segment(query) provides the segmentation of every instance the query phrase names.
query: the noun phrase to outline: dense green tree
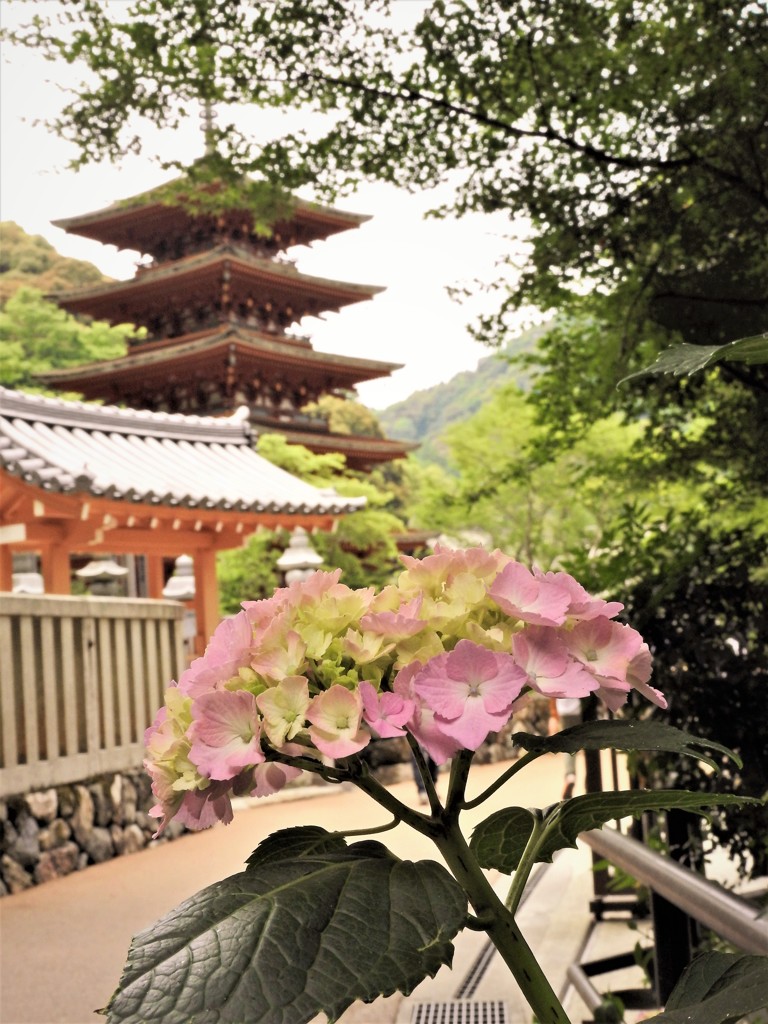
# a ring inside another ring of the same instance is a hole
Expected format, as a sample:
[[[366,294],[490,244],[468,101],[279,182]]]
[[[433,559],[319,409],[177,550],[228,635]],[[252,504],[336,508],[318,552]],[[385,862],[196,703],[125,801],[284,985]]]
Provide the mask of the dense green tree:
[[[306,406],[303,411],[311,415],[318,415],[325,419],[330,430],[335,433],[360,436],[379,437],[384,436],[376,414],[354,398],[328,394],[320,397],[317,401]]]
[[[642,423],[626,424],[617,412],[590,425],[584,436],[560,450],[555,459],[542,463],[537,448],[544,429],[537,425],[534,408],[521,391],[509,384],[498,389],[477,414],[446,430],[442,438],[449,452],[448,473],[425,473],[417,482],[410,512],[417,523],[456,532],[470,526],[487,532],[492,542],[523,561],[547,567],[560,564],[574,551],[598,551],[627,502],[643,505],[650,517],[671,509],[708,511],[706,479],[693,486],[658,473],[652,448],[644,461],[635,456],[649,428]]]
[[[125,355],[127,338],[136,336],[136,329],[130,325],[111,326],[103,322],[84,323],[43,298],[40,292],[29,288],[21,288],[8,299],[0,314],[0,383],[9,387],[43,391],[36,376],[49,370],[79,365]]]
[[[318,487],[332,487],[341,495],[366,497],[366,506],[359,511],[341,517],[332,532],[318,532],[312,535],[311,544],[323,558],[325,569],[342,568],[342,582],[353,588],[386,583],[399,566],[396,537],[405,531],[403,521],[388,509],[393,503],[393,494],[369,477],[346,470],[344,456],[334,453],[317,455],[301,445],[291,444],[280,434],[262,434],[258,440],[257,451],[274,464]],[[241,602],[269,596],[283,582],[276,564],[289,542],[288,532],[263,530],[253,535],[243,548],[221,553],[216,561],[220,590],[221,614],[231,614],[237,611]]]
[[[243,601],[257,600],[269,597],[282,582],[276,563],[289,543],[288,531],[273,531],[264,529],[251,535],[246,543],[240,548],[220,552],[217,557],[217,574],[220,610],[222,615],[236,614]]]
[[[228,0],[139,0],[118,6],[75,0],[53,21],[39,14],[10,37],[87,69],[89,78],[53,125],[77,146],[76,162],[119,156],[142,146],[135,115],[173,129],[201,102],[218,106],[219,118],[207,129],[212,154],[195,171],[237,180],[243,172],[256,172],[291,189],[309,182],[331,196],[365,178],[380,178],[415,190],[450,181],[455,191],[440,212],[509,211],[513,239],[497,314],[478,325],[478,335],[501,344],[507,337],[507,314],[527,305],[558,312],[562,318],[542,342],[534,397],[540,421],[549,425],[549,450],[616,407],[655,419],[659,437],[679,446],[688,434],[687,414],[705,387],[713,416],[704,447],[734,453],[743,482],[756,490],[765,484],[766,463],[740,444],[766,419],[755,415],[768,387],[768,368],[722,364],[717,373],[725,388],[701,381],[663,395],[643,382],[616,392],[615,383],[679,336],[695,343],[718,343],[765,330],[768,305],[768,115],[758,88],[768,66],[768,22],[760,5],[731,0],[597,0],[588,4],[525,0],[435,0],[422,6],[348,0],[267,0],[256,5]],[[244,137],[237,123],[236,104],[303,108],[314,113],[310,129],[273,141]],[[683,463],[696,457],[680,448]]]
[[[224,164],[236,171],[266,171],[282,184],[322,183],[334,191],[370,176],[410,187],[429,187],[450,178],[457,185],[453,211],[505,209],[529,217],[532,242],[510,303],[560,308],[582,294],[585,281],[602,295],[619,295],[618,321],[627,329],[649,315],[659,324],[685,330],[695,342],[757,333],[765,319],[768,122],[757,82],[765,75],[768,27],[761,5],[724,0],[599,0],[589,4],[553,4],[543,0],[433,0],[403,22],[403,7],[379,2],[363,4],[353,0],[267,0],[257,5],[229,0],[136,0],[128,6],[75,0],[53,25],[39,14],[12,38],[88,68],[90,77],[54,124],[78,146],[79,161],[119,156],[142,145],[132,117],[137,113],[164,127],[176,127],[194,101],[218,103],[228,112],[208,132]],[[243,137],[226,105],[240,103],[334,111],[327,123],[273,144]],[[613,354],[619,367],[631,361],[630,350]]]

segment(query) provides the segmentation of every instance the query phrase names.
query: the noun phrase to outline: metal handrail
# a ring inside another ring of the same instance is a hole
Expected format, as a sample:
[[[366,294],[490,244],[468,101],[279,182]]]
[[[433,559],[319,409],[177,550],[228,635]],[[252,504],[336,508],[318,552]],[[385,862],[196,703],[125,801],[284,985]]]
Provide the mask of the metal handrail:
[[[755,907],[716,884],[649,848],[642,843],[611,828],[584,832],[580,837],[596,853],[649,887],[690,916],[745,952],[768,955],[768,921]]]

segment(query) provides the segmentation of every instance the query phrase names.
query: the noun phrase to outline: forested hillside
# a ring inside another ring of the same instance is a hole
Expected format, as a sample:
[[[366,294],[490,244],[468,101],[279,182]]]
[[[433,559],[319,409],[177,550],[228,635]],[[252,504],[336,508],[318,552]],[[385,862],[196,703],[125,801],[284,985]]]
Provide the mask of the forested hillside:
[[[539,326],[530,329],[510,341],[503,349],[480,360],[476,370],[459,373],[446,383],[415,392],[408,398],[376,413],[384,431],[389,436],[420,442],[420,447],[415,454],[420,461],[446,465],[448,460],[448,448],[442,436],[447,427],[466,419],[478,412],[493,392],[503,385],[514,383],[524,390],[529,376],[529,370],[509,361],[515,356],[532,352],[544,328]]]
[[[110,325],[100,321],[88,322],[77,319],[44,297],[51,292],[73,289],[107,280],[95,266],[83,261],[61,256],[49,242],[40,236],[29,235],[14,222],[3,222],[0,226],[3,253],[0,257],[0,385],[46,393],[36,376],[52,369],[68,367],[124,355],[127,340],[136,331],[132,325]]]
[[[41,236],[28,234],[13,221],[0,222],[0,305],[21,287],[33,287],[45,294],[55,291],[72,289],[107,280],[96,267],[88,262],[61,256],[49,242]]]

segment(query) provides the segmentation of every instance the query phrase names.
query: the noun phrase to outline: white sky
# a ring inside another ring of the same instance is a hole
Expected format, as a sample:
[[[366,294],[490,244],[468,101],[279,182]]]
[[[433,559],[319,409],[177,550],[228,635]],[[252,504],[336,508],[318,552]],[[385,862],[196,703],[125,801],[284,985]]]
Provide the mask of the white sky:
[[[390,377],[359,385],[360,401],[380,409],[475,366],[490,350],[472,340],[465,326],[482,310],[495,306],[494,298],[480,295],[460,305],[448,298],[445,287],[495,277],[494,263],[509,246],[501,236],[512,231],[507,217],[478,215],[456,220],[423,220],[424,212],[451,193],[410,195],[385,184],[370,184],[337,206],[374,217],[360,228],[294,251],[300,271],[325,277],[387,287],[372,300],[327,315],[325,322],[306,317],[300,327],[318,350],[405,364]],[[61,254],[93,262],[104,273],[116,278],[132,277],[137,255],[67,234],[53,226],[50,221],[95,210],[154,186],[171,177],[151,159],[156,154],[189,162],[201,155],[202,137],[196,119],[171,136],[145,124],[146,155],[126,157],[118,166],[106,162],[74,172],[65,168],[75,149],[33,121],[54,117],[67,100],[61,86],[75,85],[82,79],[82,70],[45,61],[31,50],[4,46],[0,66],[0,219],[17,222],[27,233],[43,235]],[[258,132],[276,134],[296,125],[295,116],[245,109],[240,122]],[[51,7],[47,0],[4,0],[2,18],[7,27]]]

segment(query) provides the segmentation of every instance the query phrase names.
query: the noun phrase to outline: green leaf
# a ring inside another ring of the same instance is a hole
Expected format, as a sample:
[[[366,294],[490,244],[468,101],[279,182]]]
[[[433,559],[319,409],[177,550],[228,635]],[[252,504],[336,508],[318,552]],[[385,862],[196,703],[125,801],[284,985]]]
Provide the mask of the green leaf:
[[[597,828],[612,820],[629,815],[637,816],[646,811],[678,808],[701,813],[712,807],[761,802],[753,798],[725,794],[692,792],[681,790],[632,790],[589,794],[566,801],[550,813],[534,860],[549,862],[559,849],[576,846],[576,840],[582,832]],[[506,874],[516,870],[533,828],[534,814],[515,806],[495,812],[477,826],[471,838],[470,845],[482,867],[498,869]]]
[[[403,862],[392,857],[383,845],[371,842],[339,847],[337,837],[320,835],[320,829],[295,829],[262,845],[247,870],[204,889],[134,938],[120,984],[105,1011],[111,1024],[244,1024],[304,1024],[323,1011],[332,1022],[355,1000],[367,1001],[399,990],[407,994],[427,975],[432,976],[453,957],[452,939],[465,922],[467,903],[464,892],[441,865],[431,861]],[[309,856],[294,852],[313,847],[321,851]]]
[[[721,346],[712,346],[683,343],[662,351],[653,364],[622,379],[617,386],[641,377],[662,374],[670,374],[674,376],[689,375],[722,361],[741,362],[748,364],[768,363],[768,333],[739,339]]]
[[[347,845],[341,834],[329,832],[320,826],[307,825],[281,830],[264,839],[248,858],[247,863],[252,869],[276,861],[281,862],[288,859],[346,851]]]
[[[708,952],[695,959],[686,969],[668,999],[665,1011],[651,1018],[647,1024],[717,1024],[735,1024],[746,1014],[768,1008],[768,957],[735,953]]]
[[[542,753],[576,752],[582,750],[617,749],[622,750],[663,751],[691,756],[707,764],[715,770],[719,770],[719,765],[705,750],[717,752],[733,761],[741,768],[741,761],[737,755],[726,747],[710,739],[699,738],[663,722],[652,720],[645,721],[624,719],[613,719],[580,724],[548,737],[527,733],[515,733],[512,738],[513,742],[527,750]]]

